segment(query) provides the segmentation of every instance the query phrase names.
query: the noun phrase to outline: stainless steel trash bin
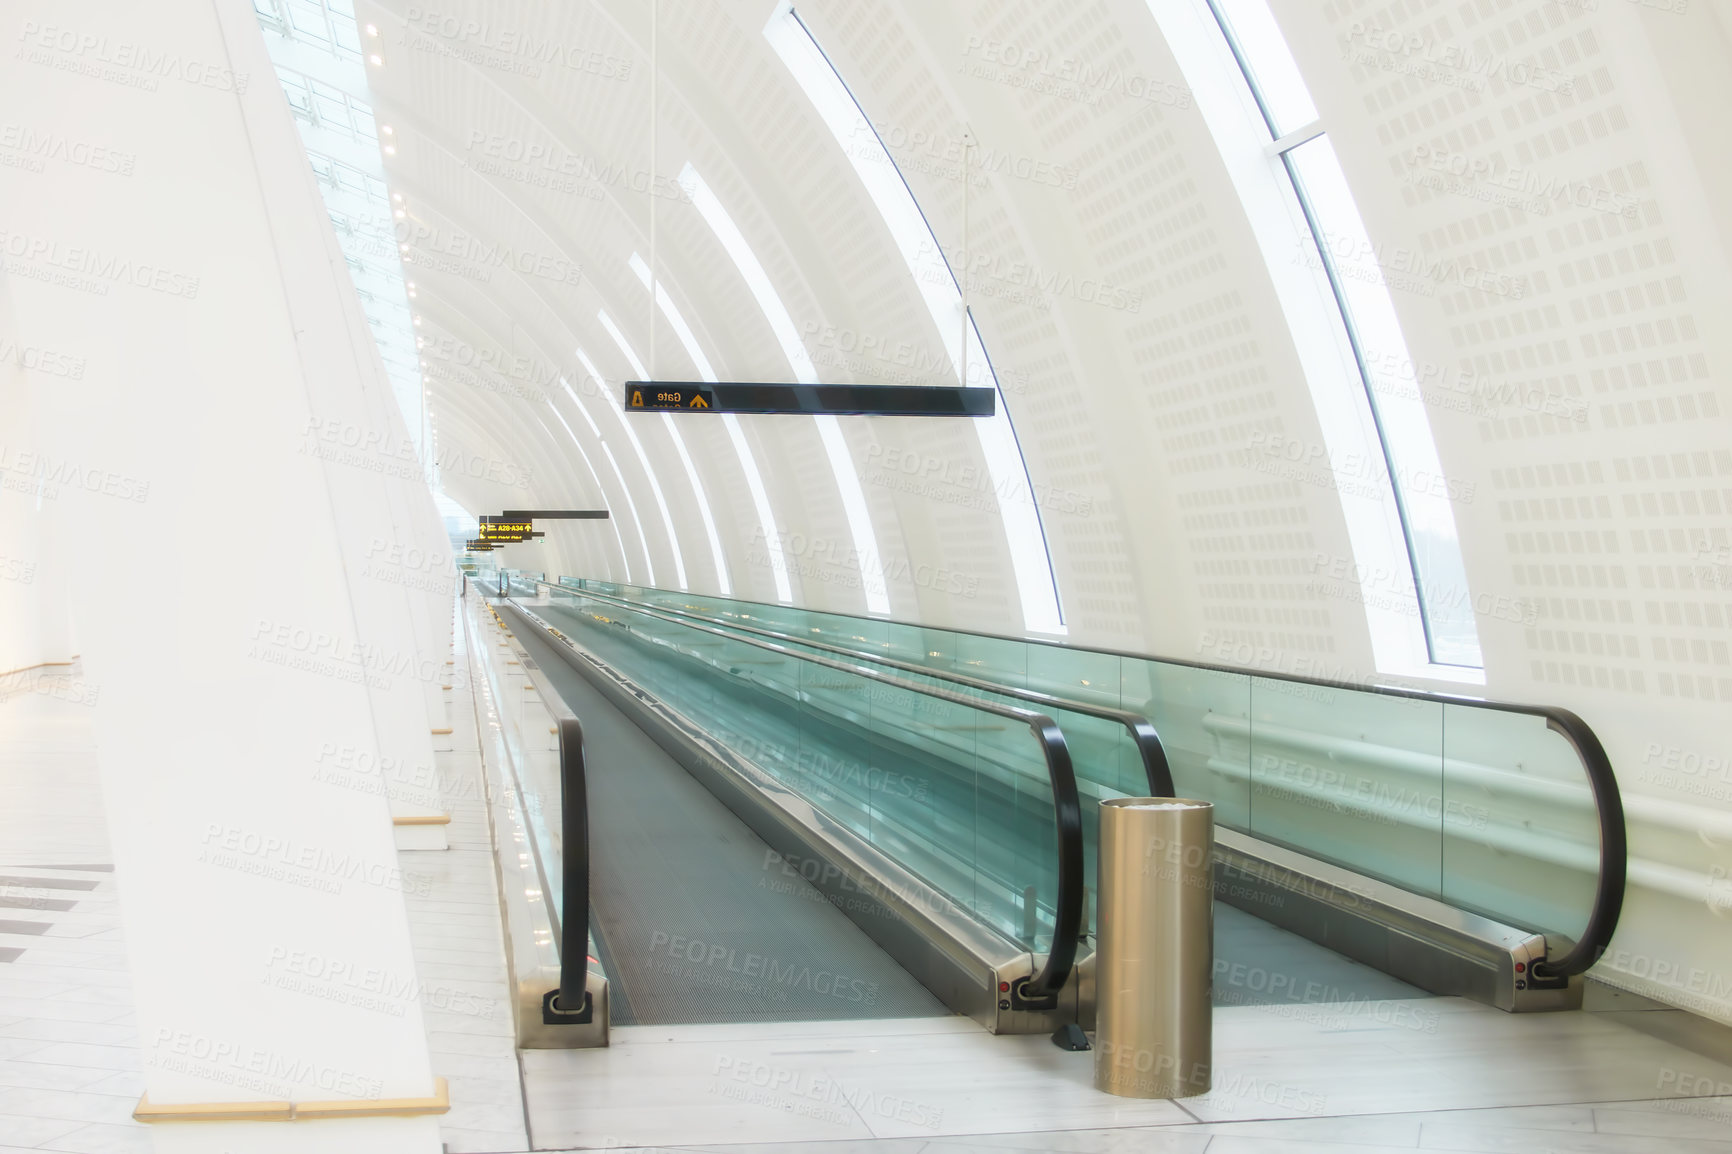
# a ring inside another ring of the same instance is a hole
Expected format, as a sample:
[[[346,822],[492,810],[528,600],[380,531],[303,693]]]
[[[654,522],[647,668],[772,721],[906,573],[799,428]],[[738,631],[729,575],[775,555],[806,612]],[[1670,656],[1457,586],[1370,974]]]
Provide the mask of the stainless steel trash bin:
[[[1212,804],[1189,799],[1132,797],[1104,800],[1100,808],[1098,936],[1096,963],[1097,1018],[1094,1083],[1098,1090],[1134,1098],[1177,1098],[1209,1091],[1212,1056]]]

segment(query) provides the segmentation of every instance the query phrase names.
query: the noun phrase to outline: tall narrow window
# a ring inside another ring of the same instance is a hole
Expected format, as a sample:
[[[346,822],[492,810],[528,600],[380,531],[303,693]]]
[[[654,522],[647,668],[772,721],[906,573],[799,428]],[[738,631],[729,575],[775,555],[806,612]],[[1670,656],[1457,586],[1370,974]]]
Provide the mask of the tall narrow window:
[[[1150,2],[1150,7],[1184,71],[1243,201],[1281,299],[1312,392],[1360,576],[1375,660],[1382,671],[1480,681],[1483,663],[1450,496],[1421,396],[1377,391],[1367,367],[1368,356],[1408,365],[1410,358],[1391,295],[1343,171],[1267,0],[1191,0],[1187,6]],[[1314,269],[1320,287],[1309,294],[1294,272],[1295,262]],[[1247,94],[1254,110],[1250,135],[1238,106]],[[1222,78],[1228,69],[1242,77],[1237,95]],[[1295,239],[1302,261],[1292,259]]]

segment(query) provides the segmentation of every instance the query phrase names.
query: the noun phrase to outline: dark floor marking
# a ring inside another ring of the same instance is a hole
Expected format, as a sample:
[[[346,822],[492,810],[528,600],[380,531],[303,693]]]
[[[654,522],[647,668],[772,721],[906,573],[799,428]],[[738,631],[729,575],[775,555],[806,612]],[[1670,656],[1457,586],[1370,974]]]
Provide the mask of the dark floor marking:
[[[30,864],[26,865],[18,865],[10,868],[38,869],[95,872],[113,872],[114,868],[113,864]]]
[[[11,908],[50,911],[64,911],[72,909],[76,904],[76,901],[46,898],[23,898],[0,896],[0,908]]]
[[[38,878],[29,878],[13,876],[0,876],[0,887],[90,890],[96,889],[100,882],[80,879]]]
[[[44,922],[24,921],[0,920],[0,933],[27,935],[41,935],[49,928],[49,924]]]

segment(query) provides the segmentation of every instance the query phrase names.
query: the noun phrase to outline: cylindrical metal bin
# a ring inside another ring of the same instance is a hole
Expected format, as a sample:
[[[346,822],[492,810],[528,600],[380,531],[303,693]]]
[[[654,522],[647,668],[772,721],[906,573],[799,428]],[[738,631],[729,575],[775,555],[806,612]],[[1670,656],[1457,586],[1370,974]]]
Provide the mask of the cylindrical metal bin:
[[[1094,1083],[1098,1090],[1134,1098],[1174,1098],[1206,1093],[1211,1085],[1212,1041],[1213,821],[1211,803],[1189,799],[1128,797],[1103,800],[1100,808],[1096,977],[1097,1007]]]

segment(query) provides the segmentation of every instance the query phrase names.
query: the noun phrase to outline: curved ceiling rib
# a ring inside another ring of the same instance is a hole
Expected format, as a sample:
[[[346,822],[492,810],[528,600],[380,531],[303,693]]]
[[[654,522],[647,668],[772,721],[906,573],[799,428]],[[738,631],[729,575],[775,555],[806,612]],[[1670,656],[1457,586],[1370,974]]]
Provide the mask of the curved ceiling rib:
[[[438,288],[423,284],[419,292],[425,299],[420,307],[426,315],[431,315],[442,306],[472,325],[483,327],[474,310],[466,309],[459,303],[446,300]],[[503,418],[510,426],[515,427],[521,422],[523,414],[510,405],[489,404],[481,398],[474,398],[472,403],[484,407],[492,418],[491,425]],[[528,329],[520,325],[514,325],[537,350],[539,358],[550,365],[554,363],[554,359],[547,356],[545,350],[540,348],[540,343]],[[579,443],[577,447],[586,467],[594,478],[605,503],[605,488],[601,486],[599,476]],[[565,484],[557,491],[546,496],[553,504],[570,500],[573,491]],[[497,378],[501,375],[496,366],[478,362],[473,371],[482,376]],[[553,395],[550,390],[542,399],[546,400],[576,443],[576,438],[570,427],[559,414],[552,400]],[[501,397],[511,395],[513,391],[509,386],[509,382],[499,381],[507,387],[494,390],[494,395]],[[445,404],[452,404],[452,398],[462,395],[442,391],[441,397]],[[621,490],[629,501],[629,490],[620,476]],[[566,460],[565,454],[554,452],[553,459],[562,463]],[[625,561],[623,540],[620,541],[623,562],[629,575],[629,562]],[[649,566],[647,541],[644,543],[646,567]],[[557,319],[558,313],[550,307],[548,312]],[[556,375],[556,379],[564,384],[564,375]],[[534,286],[527,286],[531,292],[535,291]],[[450,331],[449,326],[442,326],[446,331]],[[434,280],[431,285],[437,286],[438,281]],[[549,435],[557,445],[557,439]],[[618,534],[617,524],[613,529]]]
[[[835,417],[814,419],[853,541],[866,608],[870,613],[889,614],[890,606],[882,555],[853,457]],[[769,506],[767,488],[759,499],[762,480],[738,421],[730,416],[725,422],[730,440],[741,460],[765,536],[768,559],[779,600],[792,600],[788,577],[792,568]],[[487,82],[506,95],[547,134],[566,148],[565,135],[548,130],[548,117],[529,109],[530,97],[518,94],[516,85],[489,78]],[[643,51],[625,25],[598,3],[594,9],[606,18],[618,34]],[[611,187],[606,185],[606,199],[626,217],[634,231],[642,232]],[[804,357],[804,347],[790,323],[794,345]],[[574,155],[594,155],[594,150],[578,151]],[[797,378],[816,383],[816,375]],[[754,257],[752,263],[762,272]]]
[[[586,282],[568,285],[544,281],[507,266],[512,284],[503,302],[486,286],[456,279],[444,289],[452,294],[452,305],[498,336],[497,345],[518,348],[525,332],[533,332],[534,343],[562,351],[546,359],[552,366],[567,361],[574,346],[594,347],[584,333],[590,318],[616,320],[612,336],[629,362],[641,350],[648,359],[668,354],[665,337],[652,349],[633,348],[626,333],[637,314],[619,281],[629,266],[630,236],[641,235],[655,189],[619,180],[588,181],[598,190],[566,202],[572,211],[554,207],[556,202],[520,173],[479,162],[484,153],[475,147],[464,148],[463,122],[435,115],[425,124],[411,114],[451,100],[433,96],[435,83],[449,93],[466,92],[477,110],[468,130],[471,137],[484,132],[528,146],[572,153],[580,164],[599,163],[602,155],[628,159],[608,169],[633,170],[629,158],[636,153],[642,117],[575,123],[566,108],[574,102],[619,110],[629,108],[630,92],[602,82],[558,75],[539,81],[482,67],[478,63],[432,54],[403,54],[407,68],[371,70],[380,81],[389,74],[402,99],[389,110],[396,123],[398,150],[393,167],[411,178],[403,190],[411,195],[417,219],[442,230],[514,242],[520,249],[543,248],[567,261],[576,253]],[[724,539],[728,531],[761,532],[766,547],[753,563],[767,570],[778,600],[793,601],[792,563],[770,493],[787,491],[792,505],[807,500],[807,527],[818,510],[811,507],[812,500],[829,501],[829,491],[798,482],[827,467],[835,482],[837,503],[826,512],[846,524],[854,551],[843,563],[860,569],[859,583],[867,612],[887,615],[892,609],[880,539],[880,527],[873,527],[873,503],[880,506],[876,516],[894,518],[909,499],[889,493],[869,501],[862,474],[841,422],[831,417],[813,422],[823,454],[803,452],[792,442],[797,423],[728,418],[722,422],[730,447],[723,449],[718,440],[693,439],[693,429],[682,432],[663,417],[671,445],[663,447],[654,435],[631,430],[622,410],[616,410],[645,474],[627,483],[625,463],[603,442],[606,469],[592,452],[586,457],[591,477],[598,485],[610,471],[627,503],[634,500],[630,489],[647,481],[656,496],[680,588],[688,587],[678,518],[698,514],[716,567],[718,588],[730,593],[737,573],[727,569],[729,552],[742,546]],[[665,295],[668,264],[682,261],[708,278],[732,262],[736,272],[751,279],[739,260],[724,261],[703,240],[701,260],[693,246],[705,229],[693,231],[699,217],[686,217],[690,226],[675,221],[664,233],[649,309],[667,317],[673,298]],[[837,323],[874,324],[870,311],[881,306],[852,299],[851,278],[837,274],[834,284],[824,279],[825,307],[815,316],[808,302],[789,296],[807,328],[833,316]],[[792,342],[783,341],[773,322],[769,332],[798,379],[816,381],[818,372],[780,292],[770,289]],[[746,500],[735,499],[722,509],[713,508],[703,486],[716,490],[711,470],[723,464],[707,454],[727,454],[730,448],[740,463],[744,489],[757,523],[752,525]],[[706,280],[704,291],[689,297],[687,335],[670,321],[669,329],[682,344],[690,355],[700,335],[708,333],[701,314],[720,301],[717,284]],[[669,463],[654,456],[671,448],[692,483],[696,508],[677,509],[656,475]],[[714,112],[714,104],[691,108],[681,129],[706,141],[713,130],[719,139],[732,139],[726,126],[709,125],[704,118]],[[794,486],[783,491],[765,483],[766,474],[759,467],[746,426],[763,448],[791,459],[774,463],[769,475],[780,478],[792,475]],[[736,307],[717,343],[723,361],[733,354],[739,320]],[[918,303],[911,298],[894,306],[894,318],[876,323],[904,327],[917,315]],[[773,342],[755,334],[743,343],[749,365],[756,363]],[[799,244],[791,254],[773,253],[772,266],[782,268],[785,254],[797,265],[822,250]],[[556,416],[580,443],[580,423],[570,420],[566,402],[549,400]],[[683,99],[679,80],[663,76],[673,109],[680,110],[692,102]],[[644,551],[645,572],[653,572],[652,551],[639,517],[633,516]],[[767,55],[752,26],[737,30],[741,45],[755,45]],[[802,108],[798,93],[789,88],[775,99],[795,111]],[[633,38],[611,13],[604,18],[609,25],[608,40],[616,30],[625,41]],[[666,171],[681,163],[680,151],[692,156],[702,150],[676,145]],[[499,404],[499,418],[515,423],[523,418],[508,411],[515,405]],[[716,520],[729,509],[740,511],[725,530]],[[583,386],[584,397],[569,396],[592,425],[582,406],[592,398]],[[849,424],[848,435],[864,435],[869,423]],[[1039,525],[1032,500],[1018,503]],[[853,579],[827,586],[837,593],[856,583]],[[496,226],[490,201],[503,211],[501,224]],[[970,361],[984,366],[984,351],[970,353]],[[701,350],[691,359],[694,365],[711,361]],[[487,221],[484,228],[462,228],[466,221]],[[748,263],[761,274],[764,267],[754,254]],[[619,13],[630,25],[636,14],[627,8]],[[590,364],[589,376],[600,382],[606,378]],[[421,250],[438,259],[436,242]],[[704,219],[705,228],[716,234],[715,220]],[[589,297],[593,288],[596,302],[585,307],[581,302]],[[789,206],[809,216],[803,202]],[[989,519],[981,527],[989,535],[993,530]],[[919,511],[930,517],[931,506],[919,506]],[[663,133],[664,144],[680,135]],[[641,90],[641,68],[633,73]],[[573,15],[579,25],[594,22]],[[451,82],[460,79],[464,87],[454,89]],[[771,220],[786,220],[787,216],[772,214]],[[944,549],[942,533],[934,539]],[[517,309],[526,306],[528,315],[520,315]],[[977,333],[970,345],[979,346]],[[558,396],[549,383],[545,390]]]
[[[651,465],[640,439],[622,410],[609,403],[604,403],[603,407],[614,413],[647,476],[653,496],[659,509],[672,548],[678,586],[683,591],[689,588],[681,550],[675,532],[671,512],[658,476]],[[616,324],[606,311],[598,310],[597,319],[641,380],[648,375]]]
[[[653,586],[656,581],[647,535],[629,485],[626,480],[616,458],[593,417],[577,392],[562,379],[566,392],[599,444],[619,485],[642,548],[648,583]],[[580,347],[576,352],[592,378],[599,383],[601,379],[599,374]]]
[[[689,162],[680,173],[679,181],[754,296],[798,382],[816,384],[819,377],[791,316],[754,252],[719,200]],[[823,415],[814,417],[840,495],[854,545],[863,590],[870,613],[889,614],[890,606],[883,565],[866,500],[836,416]]]
[[[966,386],[970,359],[992,373],[976,324],[964,306],[961,289],[928,222],[892,158],[850,90],[787,0],[781,0],[763,29],[765,37],[834,138],[888,228],[949,354],[959,383]],[[1056,579],[1040,514],[1004,396],[994,376],[992,385],[998,394],[993,418],[972,420],[996,492],[1005,495],[999,509],[1027,631],[1055,634],[1066,633]],[[849,146],[862,128],[877,145],[875,152]]]
[[[410,121],[420,139],[426,141],[505,203],[568,260],[572,259],[566,248],[576,243],[531,201],[514,195],[502,180],[476,171],[440,136],[418,120]],[[658,477],[641,442],[628,426],[627,435],[655,494],[661,511],[680,588],[688,588],[682,551],[672,516],[661,491]],[[567,147],[562,133],[556,132],[543,116],[536,113],[506,85],[472,65],[464,64],[465,68],[508,101],[547,135]],[[547,314],[566,328],[565,337],[575,339],[578,335],[571,330],[572,318],[556,302],[549,299],[543,286],[531,283],[529,278],[507,262],[507,269],[531,296],[538,299]],[[451,215],[450,200],[411,185],[405,189],[414,205],[435,205],[435,210],[457,225],[465,223]],[[719,583],[726,592],[730,586],[707,504],[700,494],[700,501],[716,562]],[[603,447],[619,480],[641,535],[642,527],[622,471],[610,450]],[[629,222],[631,215],[609,189],[606,195],[615,210]],[[585,275],[584,282],[605,302],[607,295],[593,275]],[[646,568],[654,584],[654,566],[649,556],[647,537],[644,542]],[[690,458],[676,432],[671,431],[676,441],[676,448],[683,458]],[[598,267],[596,263],[578,260],[577,266],[586,270]],[[599,381],[603,379],[585,359],[592,376]],[[469,236],[483,235],[470,226],[465,226]],[[551,358],[550,363],[557,365],[562,358]]]
[[[733,413],[722,413],[721,418],[748,484],[769,558],[778,600],[785,604],[792,603],[792,595],[788,574],[789,570],[772,506],[755,457],[743,434],[738,418]],[[719,378],[664,284],[658,280],[654,287],[655,303],[672,328],[703,380],[715,384]],[[637,252],[632,252],[631,265],[648,290],[651,284],[650,271]],[[692,479],[694,488],[699,487],[694,473]],[[724,581],[723,594],[728,595],[729,591]]]
[[[597,492],[603,495],[603,504],[605,505],[605,492],[598,474],[576,435],[549,397],[548,407],[570,438],[580,457],[595,483]],[[620,553],[622,566],[628,583],[632,582],[629,559],[626,552],[622,535],[619,530],[617,518],[609,515],[608,522],[613,531]],[[565,384],[562,377],[560,383]]]

